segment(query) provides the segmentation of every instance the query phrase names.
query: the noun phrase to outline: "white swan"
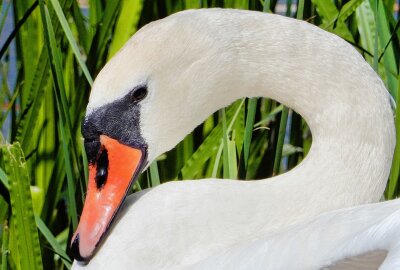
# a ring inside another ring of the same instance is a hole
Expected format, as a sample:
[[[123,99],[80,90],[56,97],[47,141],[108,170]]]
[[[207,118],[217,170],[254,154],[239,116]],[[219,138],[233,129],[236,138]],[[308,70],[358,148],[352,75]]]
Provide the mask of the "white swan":
[[[91,161],[89,189],[79,226],[73,240],[73,250],[77,259],[87,260],[93,256],[95,248],[103,237],[128,188],[132,174],[136,175],[146,164],[173,147],[187,134],[213,112],[242,97],[264,96],[272,98],[294,109],[305,118],[313,133],[313,143],[307,158],[291,172],[266,180],[254,181],[211,180],[173,182],[131,196],[118,222],[97,253],[85,267],[74,262],[74,269],[182,269],[216,264],[228,256],[240,253],[240,246],[257,247],[271,254],[279,254],[282,248],[294,246],[290,258],[280,254],[287,260],[301,262],[296,250],[304,252],[315,251],[316,260],[310,264],[297,264],[295,269],[306,269],[329,264],[339,259],[373,250],[372,246],[359,247],[356,251],[339,250],[331,256],[320,254],[317,245],[302,246],[301,242],[279,243],[279,250],[271,251],[280,236],[288,241],[296,227],[303,236],[302,241],[325,240],[331,249],[343,243],[328,244],[337,237],[331,224],[335,216],[342,229],[344,241],[376,224],[375,215],[390,218],[390,214],[397,215],[398,201],[342,211],[343,215],[334,212],[321,217],[315,217],[320,213],[366,203],[377,202],[382,195],[389,174],[395,141],[395,133],[388,93],[379,77],[355,50],[340,38],[305,22],[279,16],[248,11],[212,9],[181,12],[143,27],[100,72],[93,86],[83,129],[88,156]],[[289,264],[282,268],[276,263],[260,259],[258,268],[241,267],[236,269],[265,269],[263,262],[272,269],[291,269]],[[248,252],[238,260],[244,263],[250,260]],[[317,230],[315,234],[307,230],[307,225]],[[360,220],[352,220],[353,215],[360,215]],[[332,231],[324,235],[326,226]],[[392,247],[376,245],[388,249]]]

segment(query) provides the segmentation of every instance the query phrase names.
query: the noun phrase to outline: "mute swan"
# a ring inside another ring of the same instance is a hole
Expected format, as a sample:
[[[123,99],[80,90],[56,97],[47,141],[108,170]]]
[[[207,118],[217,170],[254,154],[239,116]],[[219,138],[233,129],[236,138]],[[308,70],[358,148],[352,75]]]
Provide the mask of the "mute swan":
[[[250,11],[211,9],[181,12],[145,26],[133,36],[121,50],[99,73],[93,86],[82,131],[90,164],[88,192],[79,225],[72,241],[72,250],[77,260],[89,262],[86,266],[74,262],[74,269],[186,269],[219,260],[213,256],[241,246],[263,239],[266,244],[278,242],[274,235],[288,238],[294,225],[306,222],[299,226],[300,231],[307,225],[319,227],[322,234],[331,220],[316,215],[333,210],[378,201],[382,195],[389,173],[395,142],[395,132],[388,94],[381,80],[355,49],[340,38],[305,22],[279,16]],[[307,158],[294,169],[271,179],[255,181],[211,180],[173,182],[130,196],[122,214],[123,218],[117,222],[97,254],[91,259],[115,216],[133,180],[157,156],[172,148],[209,115],[236,100],[245,97],[263,96],[272,98],[294,109],[305,118],[313,133],[313,143]],[[395,201],[390,213],[381,205],[344,210],[345,219],[338,219],[351,236],[357,226],[373,225],[374,217],[364,224],[348,218],[353,216],[383,211],[383,216],[393,214],[399,203]],[[369,251],[369,246],[352,253],[345,249],[324,260],[322,266],[328,262]],[[330,226],[331,234],[323,236],[309,232],[301,241],[336,238]],[[279,247],[290,246],[294,243],[281,243]],[[245,263],[247,257],[240,257]]]

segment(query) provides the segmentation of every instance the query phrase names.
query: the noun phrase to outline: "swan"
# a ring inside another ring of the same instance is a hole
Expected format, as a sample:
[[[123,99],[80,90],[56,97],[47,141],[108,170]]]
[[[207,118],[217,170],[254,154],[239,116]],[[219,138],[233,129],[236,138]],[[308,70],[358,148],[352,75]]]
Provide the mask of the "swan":
[[[389,250],[387,261],[394,245],[372,245],[360,247],[354,251],[343,248],[330,255],[319,251],[317,246],[302,245],[303,241],[323,240],[331,251],[344,242],[333,241],[336,237],[333,223],[341,226],[343,241],[350,241],[363,233],[368,234],[368,229],[389,227],[392,215],[398,215],[399,201],[356,208],[358,205],[378,202],[384,190],[389,173],[395,144],[395,128],[387,90],[378,76],[353,47],[338,37],[303,21],[260,12],[223,9],[204,9],[183,11],[144,26],[127,43],[103,68],[94,82],[82,128],[89,165],[88,193],[78,227],[71,241],[71,248],[75,258],[73,269],[197,269],[219,269],[209,265],[223,265],[224,259],[240,254],[239,258],[243,263],[250,260],[242,247],[277,254],[287,246],[297,263],[295,269],[311,269],[376,249]],[[269,179],[254,181],[216,180],[170,182],[129,196],[123,207],[122,203],[134,180],[156,157],[172,148],[200,123],[217,110],[240,98],[260,96],[272,98],[290,107],[302,115],[310,127],[313,137],[312,146],[305,160],[289,172]],[[301,265],[299,254],[307,254],[309,248],[316,253],[314,263]],[[270,257],[269,269],[294,269],[288,264],[283,268],[274,263],[274,257]],[[279,242],[279,239],[295,241],[296,231],[301,242]],[[238,269],[268,269],[259,264],[258,268],[243,267]],[[265,262],[260,254],[257,263]],[[279,249],[271,251],[277,242]],[[116,223],[111,230],[110,225],[115,219]]]

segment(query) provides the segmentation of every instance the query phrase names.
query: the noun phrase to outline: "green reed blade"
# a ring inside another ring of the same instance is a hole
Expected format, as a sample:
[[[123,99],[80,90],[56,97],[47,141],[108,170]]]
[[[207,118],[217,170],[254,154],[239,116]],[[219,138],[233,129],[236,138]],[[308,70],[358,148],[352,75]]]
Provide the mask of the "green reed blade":
[[[150,175],[151,187],[154,187],[160,185],[160,179],[158,169],[157,161],[155,159],[150,165]]]
[[[24,89],[27,93],[26,106],[20,117],[17,128],[16,136],[16,140],[20,141],[22,148],[26,151],[31,150],[33,140],[31,136],[28,136],[32,131],[37,124],[37,121],[39,117],[39,113],[45,96],[45,92],[49,90],[49,73],[50,75],[49,66],[49,60],[47,52],[45,48],[43,48],[37,63],[31,86]]]
[[[1,253],[2,257],[1,262],[1,270],[5,270],[9,269],[8,266],[9,245],[9,230],[7,221],[5,221],[2,226],[2,240]]]
[[[115,28],[113,33],[114,37],[110,45],[110,48],[108,54],[108,59],[112,57],[125,43],[132,35],[137,30],[137,26],[139,21],[143,6],[144,0],[122,0],[121,7],[116,24]]]
[[[323,21],[323,25],[328,24],[332,21],[336,22],[336,24],[329,25],[331,26],[324,29],[330,31],[349,41],[354,42],[354,38],[351,32],[348,28],[344,21],[340,20],[335,20],[337,19],[339,15],[339,11],[338,11],[336,6],[335,5],[332,1],[318,0],[312,0],[312,3],[315,4],[318,14],[322,17]]]
[[[213,156],[217,153],[223,134],[222,122],[219,122],[214,128],[206,138],[204,139],[202,143],[187,161],[181,170],[181,172],[183,179],[193,179],[201,170],[206,162]],[[230,121],[227,127],[227,132],[231,131],[234,124],[239,113],[244,105],[245,99],[243,99],[238,101],[232,105],[227,109],[226,116]]]
[[[4,25],[9,12],[10,8],[12,5],[11,1],[7,3],[5,3],[6,5],[4,12],[3,10],[4,6],[4,2],[3,4],[1,0],[0,3],[0,14],[4,15],[3,16],[0,21],[0,34],[3,31]],[[1,60],[1,56],[0,58]]]
[[[72,129],[70,124],[68,107],[65,95],[65,91],[63,77],[60,51],[58,49],[56,42],[55,35],[48,10],[41,0],[40,4],[43,21],[46,30],[45,32],[47,47],[52,57],[53,63],[51,66],[56,85],[56,101],[59,114],[59,119],[60,121],[58,126],[62,141],[62,146],[66,168],[68,195],[68,202],[70,218],[71,218],[74,230],[77,226],[77,210],[75,198],[75,182],[73,178],[73,170],[71,162],[71,155],[74,152],[69,152],[68,143],[72,143],[72,137],[70,133]],[[77,149],[74,146],[73,149]]]
[[[387,187],[386,194],[387,199],[393,199],[398,192],[400,179],[400,123],[400,74],[399,72],[398,87],[398,93],[396,103],[397,104],[396,109],[395,115],[396,137],[396,142],[397,142],[392,163],[392,168]]]
[[[43,221],[39,216],[35,215],[35,221],[37,225],[38,228],[47,241],[54,250],[56,254],[58,254],[61,258],[65,266],[69,269],[71,268],[72,264],[72,262],[68,255],[63,248],[58,242],[57,240],[49,229]]]
[[[0,59],[1,59],[7,50],[13,40],[17,34],[19,30],[24,24],[29,17],[36,8],[38,4],[38,3],[36,0],[32,5],[25,13],[21,19],[20,19],[12,32],[8,37],[1,48],[0,49]],[[8,6],[7,10],[8,12],[8,8],[11,6],[11,2]],[[5,14],[4,17],[4,21],[6,17],[6,15]]]
[[[0,180],[7,189],[9,190],[9,182],[8,178],[6,174],[2,168],[0,168]]]
[[[21,268],[35,270],[43,269],[42,262],[39,239],[33,212],[32,199],[30,189],[30,181],[28,173],[28,169],[25,160],[21,147],[19,143],[15,143],[12,145],[6,144],[0,145],[1,159],[1,163],[4,168],[10,182],[9,185],[12,218],[15,224],[16,244],[20,258]]]
[[[273,169],[273,175],[275,175],[279,174],[279,173],[282,157],[283,146],[286,133],[286,129],[288,117],[289,110],[287,107],[283,107],[279,128],[278,139],[277,143]]]
[[[60,23],[68,40],[74,54],[87,80],[90,85],[94,84],[93,83],[93,80],[85,63],[79,49],[76,41],[69,26],[66,18],[62,10],[58,0],[50,0],[59,20]]]
[[[223,149],[223,143],[221,143],[216,155],[215,160],[213,164],[211,177],[216,179],[218,171],[221,158]]]
[[[325,29],[330,28],[338,21],[344,22],[347,18],[351,16],[356,10],[365,0],[352,0],[348,2],[340,9],[338,16],[334,19],[321,25],[321,28]]]
[[[297,19],[303,19],[304,17],[304,8],[305,0],[298,0],[298,2],[296,16]]]
[[[390,92],[395,99],[397,95],[397,62],[394,52],[393,44],[389,43],[388,47],[382,57],[386,73],[387,81],[387,85]],[[383,3],[381,0],[375,0],[377,1],[375,10],[376,14],[376,35],[378,39],[379,43],[379,48],[383,50],[387,43],[391,38],[390,26],[388,21]],[[374,54],[374,59],[378,64],[380,56],[378,49]],[[396,72],[393,75],[392,71]],[[377,44],[374,45],[378,46]]]
[[[244,159],[244,167],[247,171],[248,164],[248,161],[250,153],[250,146],[252,138],[253,131],[256,113],[257,107],[257,98],[250,98],[249,100],[248,98],[248,103],[246,121],[244,137],[243,149]]]

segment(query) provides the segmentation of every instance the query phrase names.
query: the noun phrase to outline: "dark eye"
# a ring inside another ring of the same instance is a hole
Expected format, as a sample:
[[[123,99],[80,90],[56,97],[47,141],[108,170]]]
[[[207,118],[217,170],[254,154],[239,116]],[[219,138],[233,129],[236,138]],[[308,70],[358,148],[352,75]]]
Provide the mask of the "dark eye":
[[[131,95],[132,101],[136,102],[140,101],[146,97],[147,95],[147,87],[145,86],[140,86],[138,87],[132,91]]]

